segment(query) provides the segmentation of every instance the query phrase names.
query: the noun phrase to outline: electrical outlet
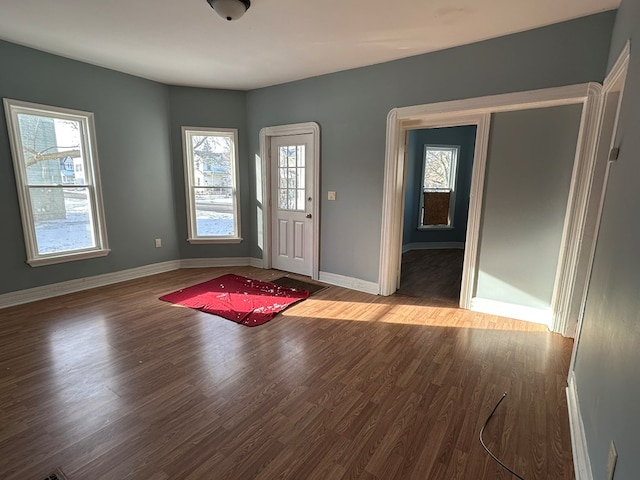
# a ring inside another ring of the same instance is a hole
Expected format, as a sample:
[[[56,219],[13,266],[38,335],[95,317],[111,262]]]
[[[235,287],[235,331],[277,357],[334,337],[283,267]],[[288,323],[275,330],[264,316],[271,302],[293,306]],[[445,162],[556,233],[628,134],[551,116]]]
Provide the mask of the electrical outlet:
[[[607,480],[614,480],[614,474],[618,456],[617,450],[615,444],[612,439],[610,447],[608,458],[607,469]]]
[[[336,200],[336,192],[334,191],[328,191],[328,200],[332,201]]]
[[[156,238],[155,241],[155,247],[157,248],[161,248],[162,244],[161,240],[160,238]]]

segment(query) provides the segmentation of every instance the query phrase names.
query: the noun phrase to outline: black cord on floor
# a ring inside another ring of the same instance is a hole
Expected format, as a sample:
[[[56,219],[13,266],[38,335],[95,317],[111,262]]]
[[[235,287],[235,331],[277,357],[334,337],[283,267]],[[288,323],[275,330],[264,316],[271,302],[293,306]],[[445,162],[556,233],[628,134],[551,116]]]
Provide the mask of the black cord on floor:
[[[508,395],[506,391],[499,400],[495,406],[490,414],[485,421],[480,431],[480,442],[482,446],[489,455],[501,466],[509,472],[514,476],[521,480],[526,480],[518,474],[508,467],[490,451],[483,441],[483,434],[484,430],[497,409],[500,404],[504,399]]]

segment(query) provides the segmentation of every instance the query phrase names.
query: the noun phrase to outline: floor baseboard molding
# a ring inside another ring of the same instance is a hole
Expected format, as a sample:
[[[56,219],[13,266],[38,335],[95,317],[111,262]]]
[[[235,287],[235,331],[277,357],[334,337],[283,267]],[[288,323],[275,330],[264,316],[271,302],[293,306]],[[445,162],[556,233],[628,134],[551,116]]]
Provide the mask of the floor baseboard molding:
[[[105,274],[71,280],[63,282],[6,293],[0,295],[0,308],[5,308],[18,305],[77,292],[108,285],[175,270],[181,268],[181,262],[177,260],[168,261]]]
[[[471,299],[470,310],[493,315],[497,315],[514,319],[526,321],[545,325],[550,329],[554,318],[551,309],[547,309],[531,307],[475,297]]]
[[[180,264],[181,268],[204,268],[227,267],[251,266],[259,268],[262,268],[262,260],[249,257],[225,257],[221,258],[199,258],[181,259]]]
[[[362,292],[376,295],[379,294],[379,284],[374,282],[367,281],[359,279],[321,271],[319,274],[319,280],[322,282]]]
[[[418,250],[441,249],[465,249],[465,242],[419,242],[415,243],[410,243],[402,246],[402,254],[412,250]]]
[[[574,372],[572,371],[569,376],[568,386],[566,390],[572,446],[574,464],[574,468],[576,480],[593,480],[593,478],[582,417],[579,404]]]

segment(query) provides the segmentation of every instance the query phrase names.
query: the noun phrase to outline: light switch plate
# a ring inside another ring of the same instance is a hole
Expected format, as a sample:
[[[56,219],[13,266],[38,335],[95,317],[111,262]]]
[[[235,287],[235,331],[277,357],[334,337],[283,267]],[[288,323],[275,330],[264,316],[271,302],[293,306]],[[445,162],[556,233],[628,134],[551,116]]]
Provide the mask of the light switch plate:
[[[332,201],[336,200],[336,192],[334,191],[328,191],[328,200]]]

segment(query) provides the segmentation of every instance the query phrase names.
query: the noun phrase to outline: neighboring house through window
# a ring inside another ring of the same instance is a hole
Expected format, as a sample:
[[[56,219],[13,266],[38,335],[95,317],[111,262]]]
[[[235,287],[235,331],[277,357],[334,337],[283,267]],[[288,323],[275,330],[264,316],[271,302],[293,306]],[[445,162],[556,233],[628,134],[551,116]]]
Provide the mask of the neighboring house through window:
[[[107,255],[109,253],[100,186],[94,122],[92,113],[5,99],[4,104],[11,146],[28,263],[32,266],[36,266]]]
[[[239,211],[239,194],[237,186],[238,171],[237,152],[237,129],[222,129],[182,127],[183,140],[188,226],[188,242],[193,243],[235,243],[241,241]]]
[[[421,204],[418,228],[422,229],[439,228],[453,228],[453,223],[455,202],[457,162],[460,146],[452,146],[425,145],[423,167],[422,182],[420,200]]]

